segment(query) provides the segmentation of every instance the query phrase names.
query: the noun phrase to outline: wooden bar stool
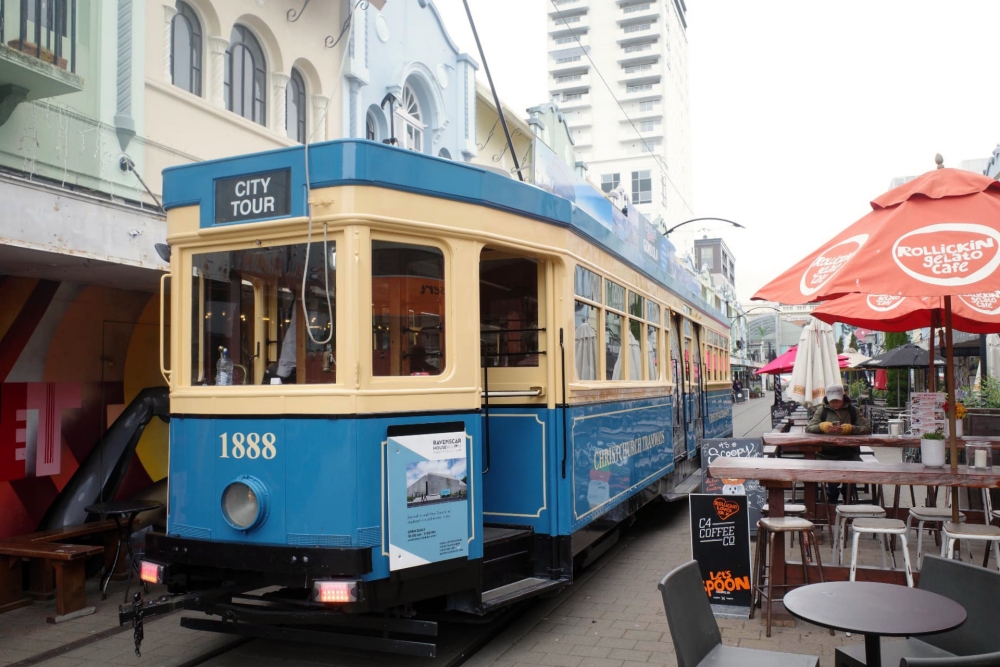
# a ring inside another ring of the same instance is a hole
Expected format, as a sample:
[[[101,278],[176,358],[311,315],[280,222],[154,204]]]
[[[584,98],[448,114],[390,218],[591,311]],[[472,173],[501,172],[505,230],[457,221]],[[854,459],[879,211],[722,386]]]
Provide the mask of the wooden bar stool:
[[[918,570],[922,565],[922,547],[923,529],[925,523],[932,523],[937,524],[936,529],[940,530],[940,524],[950,519],[952,515],[951,509],[946,507],[911,507],[906,522],[907,533],[908,535],[913,519],[918,522],[917,528],[918,532],[917,546]],[[964,522],[965,516],[961,511],[959,514],[960,522]]]
[[[852,523],[853,536],[852,543],[852,554],[850,568],[850,580],[854,582],[857,564],[859,541],[861,534],[871,534],[878,535],[882,552],[882,569],[887,569],[887,560],[886,556],[888,535],[899,535],[902,544],[907,585],[913,588],[913,580],[906,535],[909,530],[902,520],[881,518],[857,518]],[[895,561],[893,553],[892,558],[892,565],[895,570]]]
[[[882,506],[866,504],[857,504],[853,505],[836,505],[836,525],[834,531],[834,540],[832,556],[836,563],[843,564],[843,553],[846,540],[847,528],[848,523],[861,518],[885,518],[886,512]]]
[[[960,523],[956,525],[950,521],[944,521],[942,527],[942,557],[953,558],[955,542],[959,540],[991,542],[993,553],[1000,570],[1000,528],[992,525]]]
[[[774,549],[774,538],[777,533],[800,533],[799,543],[805,584],[809,583],[808,561],[806,555],[806,544],[815,544],[815,526],[812,522],[800,517],[781,517],[773,518],[765,517],[760,520],[753,570],[752,597],[749,619],[753,619],[756,607],[766,597],[766,636],[771,637],[773,589],[775,585],[771,576],[769,558]],[[813,551],[819,571],[820,582],[825,582],[820,554],[818,548]],[[788,589],[798,587],[793,584],[781,584],[780,588]],[[767,579],[766,592],[763,582]]]

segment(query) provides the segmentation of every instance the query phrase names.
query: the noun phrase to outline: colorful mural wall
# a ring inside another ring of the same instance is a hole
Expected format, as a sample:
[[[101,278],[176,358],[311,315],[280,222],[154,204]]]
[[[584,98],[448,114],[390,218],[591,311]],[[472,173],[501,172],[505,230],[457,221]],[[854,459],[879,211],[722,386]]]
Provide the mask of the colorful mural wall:
[[[150,293],[0,275],[0,538],[35,531],[50,506],[123,409],[145,387],[165,385],[158,371],[159,321],[159,296]],[[125,499],[167,476],[168,425],[155,418],[144,431],[117,497]]]

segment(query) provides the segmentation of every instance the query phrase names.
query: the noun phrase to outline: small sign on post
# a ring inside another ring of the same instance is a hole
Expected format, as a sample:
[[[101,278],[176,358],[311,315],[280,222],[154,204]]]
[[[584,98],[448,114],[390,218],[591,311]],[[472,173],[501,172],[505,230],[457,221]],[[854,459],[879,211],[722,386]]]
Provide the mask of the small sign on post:
[[[746,496],[738,496],[707,494],[691,494],[689,498],[692,557],[698,562],[706,594],[712,605],[746,608],[748,614],[751,603],[751,570],[748,504]]]

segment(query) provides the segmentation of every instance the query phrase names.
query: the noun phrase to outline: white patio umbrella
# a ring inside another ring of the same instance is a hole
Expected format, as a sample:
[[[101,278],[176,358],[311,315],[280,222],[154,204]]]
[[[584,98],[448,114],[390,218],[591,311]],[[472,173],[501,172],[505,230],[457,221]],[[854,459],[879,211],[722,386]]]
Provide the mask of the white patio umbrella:
[[[833,384],[842,384],[837,351],[832,326],[813,318],[801,333],[791,378],[784,393],[786,399],[800,403],[808,407],[822,403],[826,387]]]
[[[846,357],[848,364],[844,370],[848,370],[857,369],[860,364],[867,361],[871,358],[857,352],[844,352],[841,356]]]
[[[1000,335],[996,334],[989,334],[987,337],[987,354],[986,365],[984,371],[984,375],[998,379],[1000,379]]]
[[[629,351],[629,380],[642,380],[642,362],[641,345],[629,329],[628,333]],[[622,355],[620,351],[613,370],[613,380],[622,380]]]

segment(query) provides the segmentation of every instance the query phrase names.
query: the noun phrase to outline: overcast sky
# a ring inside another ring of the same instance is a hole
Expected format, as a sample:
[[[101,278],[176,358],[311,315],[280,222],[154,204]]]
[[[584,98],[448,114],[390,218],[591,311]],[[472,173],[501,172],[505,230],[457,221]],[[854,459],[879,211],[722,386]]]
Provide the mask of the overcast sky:
[[[1000,2],[994,0],[849,0],[833,3],[774,0],[765,3],[742,0],[687,0],[695,215],[729,218],[747,226],[746,230],[727,229],[721,222],[700,228],[697,222],[670,235],[682,247],[703,235],[723,237],[736,257],[737,292],[744,301],[764,284],[870,210],[868,202],[886,190],[892,177],[918,174],[933,168],[935,152],[943,154],[946,166],[989,156],[1000,141],[1000,91],[994,63],[1000,50]],[[517,110],[547,100],[545,22],[548,0],[469,0],[500,97]],[[479,58],[460,0],[435,0],[458,46]]]

